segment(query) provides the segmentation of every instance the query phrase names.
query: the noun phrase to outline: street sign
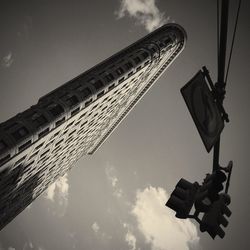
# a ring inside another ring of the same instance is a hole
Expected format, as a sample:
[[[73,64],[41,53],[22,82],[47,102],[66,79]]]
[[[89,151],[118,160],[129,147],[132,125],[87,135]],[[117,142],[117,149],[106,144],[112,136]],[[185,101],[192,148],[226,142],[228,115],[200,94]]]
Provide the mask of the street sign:
[[[221,115],[217,105],[207,84],[203,74],[200,70],[186,85],[181,88],[181,93],[185,101],[191,115],[199,133],[207,151],[207,152],[211,152],[210,151],[216,142],[220,135],[224,127],[224,122]]]

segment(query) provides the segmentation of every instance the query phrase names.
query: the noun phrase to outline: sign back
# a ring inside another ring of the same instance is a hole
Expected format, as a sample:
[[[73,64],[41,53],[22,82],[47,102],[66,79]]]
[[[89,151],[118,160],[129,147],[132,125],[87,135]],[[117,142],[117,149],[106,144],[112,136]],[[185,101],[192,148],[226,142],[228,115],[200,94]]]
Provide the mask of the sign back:
[[[208,153],[212,149],[224,127],[224,122],[221,115],[217,105],[207,84],[203,74],[200,70],[186,85],[181,88],[181,93],[185,101],[191,115],[199,133]]]

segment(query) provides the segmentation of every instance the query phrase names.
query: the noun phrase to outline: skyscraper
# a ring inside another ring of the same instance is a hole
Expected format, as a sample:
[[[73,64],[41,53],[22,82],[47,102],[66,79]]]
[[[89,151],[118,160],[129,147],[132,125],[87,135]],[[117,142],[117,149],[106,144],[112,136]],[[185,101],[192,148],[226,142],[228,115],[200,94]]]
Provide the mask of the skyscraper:
[[[101,145],[135,105],[150,88],[184,48],[186,37],[185,31],[177,24],[168,24],[163,26],[87,71],[39,99],[38,103],[25,111],[0,124],[0,230],[26,207],[60,176],[64,175],[82,155],[93,154]]]

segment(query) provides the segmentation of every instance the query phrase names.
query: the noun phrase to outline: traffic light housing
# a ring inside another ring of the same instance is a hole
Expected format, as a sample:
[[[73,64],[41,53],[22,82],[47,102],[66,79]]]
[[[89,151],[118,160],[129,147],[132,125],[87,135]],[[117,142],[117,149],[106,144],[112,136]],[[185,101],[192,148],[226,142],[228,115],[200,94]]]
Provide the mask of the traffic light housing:
[[[216,235],[217,235],[222,238],[225,236],[225,232],[223,230],[220,225],[223,225],[225,228],[228,224],[228,222],[224,215],[228,217],[232,216],[231,215],[231,212],[228,207],[231,201],[230,196],[227,194],[224,193],[220,194],[218,199],[214,202],[213,202],[208,211],[204,213],[203,217],[200,223],[200,231],[203,232],[207,231],[212,238],[214,239]]]
[[[198,182],[192,183],[182,178],[177,184],[169,199],[166,204],[166,206],[167,206],[176,212],[176,213],[175,217],[184,219],[188,218],[189,213],[194,203],[199,186]]]
[[[223,190],[223,182],[225,182],[227,178],[226,177],[225,173],[220,170],[217,170],[211,174],[207,174],[207,175],[198,191],[195,202],[195,207],[198,211],[202,212],[206,212],[215,201],[219,199],[219,192]]]

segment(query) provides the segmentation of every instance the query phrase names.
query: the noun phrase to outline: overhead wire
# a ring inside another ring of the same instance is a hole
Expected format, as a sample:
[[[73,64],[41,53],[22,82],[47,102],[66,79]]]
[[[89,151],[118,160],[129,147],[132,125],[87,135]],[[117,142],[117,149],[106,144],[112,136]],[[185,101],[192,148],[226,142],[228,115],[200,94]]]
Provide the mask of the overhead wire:
[[[232,55],[235,39],[237,28],[239,16],[241,4],[241,0],[239,0],[237,12],[234,28],[232,41],[231,45],[229,58],[227,68],[225,80],[225,84],[226,84],[228,77],[229,70],[231,61]]]
[[[220,52],[219,54],[220,50],[219,45],[220,34],[220,30],[219,26],[220,24],[219,15],[219,11],[220,7],[219,4],[219,0],[217,0],[217,70],[219,73],[219,58]]]

